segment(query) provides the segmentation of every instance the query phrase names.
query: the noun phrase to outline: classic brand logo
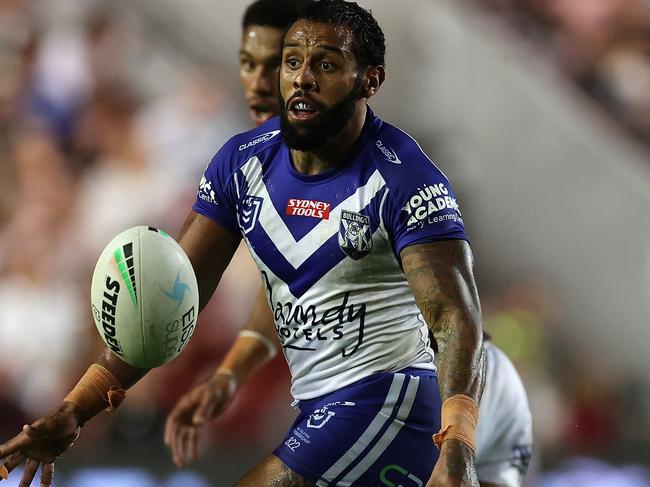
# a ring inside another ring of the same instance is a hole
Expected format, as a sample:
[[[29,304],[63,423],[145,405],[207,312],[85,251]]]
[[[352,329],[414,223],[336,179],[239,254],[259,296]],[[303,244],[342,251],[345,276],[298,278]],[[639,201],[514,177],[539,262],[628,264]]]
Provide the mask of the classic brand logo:
[[[271,139],[280,133],[280,130],[276,130],[274,131],[268,132],[258,136],[246,143],[239,146],[239,151],[242,151],[246,149],[254,146],[260,143],[265,142]]]
[[[246,196],[243,200],[239,215],[240,224],[244,234],[249,233],[254,227],[258,219],[263,199],[264,198],[253,196]]]
[[[286,214],[293,216],[304,216],[328,220],[332,204],[319,201],[298,199],[290,198],[286,208]]]
[[[389,146],[384,145],[381,140],[377,140],[376,145],[380,151],[389,162],[396,164],[401,164],[401,161],[394,150]]]
[[[338,238],[340,248],[349,256],[354,260],[358,260],[368,254],[372,248],[372,237],[370,227],[370,221],[369,217],[361,214],[345,210],[341,211],[341,220]]]

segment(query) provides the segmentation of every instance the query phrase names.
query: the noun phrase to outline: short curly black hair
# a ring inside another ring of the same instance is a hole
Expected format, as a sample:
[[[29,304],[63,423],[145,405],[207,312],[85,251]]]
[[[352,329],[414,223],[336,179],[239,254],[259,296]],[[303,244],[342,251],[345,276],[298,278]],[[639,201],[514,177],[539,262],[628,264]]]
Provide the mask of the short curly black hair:
[[[352,32],[354,39],[353,52],[361,69],[370,66],[385,65],[385,35],[370,11],[361,7],[355,2],[340,0],[320,0],[311,3],[300,13],[297,20],[303,19],[314,23],[327,23],[348,28]]]
[[[273,27],[282,30],[286,29],[290,25],[298,18],[298,14],[313,0],[257,0],[248,6],[244,14],[242,21],[242,28],[245,29],[252,25]]]

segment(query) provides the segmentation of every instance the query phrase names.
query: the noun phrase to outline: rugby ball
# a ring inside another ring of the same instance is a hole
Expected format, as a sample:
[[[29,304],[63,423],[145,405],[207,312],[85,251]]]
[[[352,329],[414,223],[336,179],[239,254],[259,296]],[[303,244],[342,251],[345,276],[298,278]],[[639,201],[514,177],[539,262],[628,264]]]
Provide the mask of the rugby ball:
[[[124,231],[111,240],[101,254],[94,270],[91,287],[91,298],[93,318],[102,339],[111,351],[129,365],[145,369],[154,368],[170,361],[180,354],[192,336],[197,319],[199,298],[197,281],[190,261],[178,243],[164,231],[152,227],[138,226]]]

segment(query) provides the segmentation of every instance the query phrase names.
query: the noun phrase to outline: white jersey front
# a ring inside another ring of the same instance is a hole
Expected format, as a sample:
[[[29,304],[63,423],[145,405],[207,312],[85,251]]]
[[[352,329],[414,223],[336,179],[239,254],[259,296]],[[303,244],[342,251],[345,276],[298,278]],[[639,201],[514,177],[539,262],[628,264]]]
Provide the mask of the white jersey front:
[[[532,420],[524,387],[514,366],[505,354],[490,342],[485,342],[487,365],[484,390],[479,409],[479,420],[476,435],[476,467],[479,480],[509,487],[520,487],[530,459],[532,446]]]
[[[408,245],[450,239],[466,239],[458,204],[447,179],[427,157],[413,139],[400,130],[380,120],[368,108],[368,115],[354,155],[347,164],[333,171],[313,176],[302,175],[293,168],[289,149],[284,143],[277,118],[249,132],[234,137],[216,155],[204,173],[193,209],[244,238],[259,268],[274,316],[275,324],[292,376],[292,394],[297,399],[311,399],[343,387],[376,372],[397,371],[407,367],[435,369],[427,329],[400,265],[399,252]]]

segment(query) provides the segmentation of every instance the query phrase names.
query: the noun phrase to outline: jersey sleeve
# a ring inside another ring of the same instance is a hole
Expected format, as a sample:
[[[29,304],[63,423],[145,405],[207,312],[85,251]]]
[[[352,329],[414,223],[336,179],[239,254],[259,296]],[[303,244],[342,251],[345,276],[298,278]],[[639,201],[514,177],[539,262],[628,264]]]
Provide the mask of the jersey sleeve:
[[[399,255],[403,248],[410,245],[452,239],[468,239],[464,228],[464,224],[457,198],[446,176],[422,153],[420,157],[396,167],[387,178],[389,191],[387,204],[384,209],[384,222],[393,239],[396,255]]]
[[[232,183],[232,167],[234,166],[228,144],[226,144],[213,158],[204,172],[198,187],[196,200],[192,208],[196,212],[209,218],[237,235],[241,234],[237,221],[237,198],[236,189]]]

